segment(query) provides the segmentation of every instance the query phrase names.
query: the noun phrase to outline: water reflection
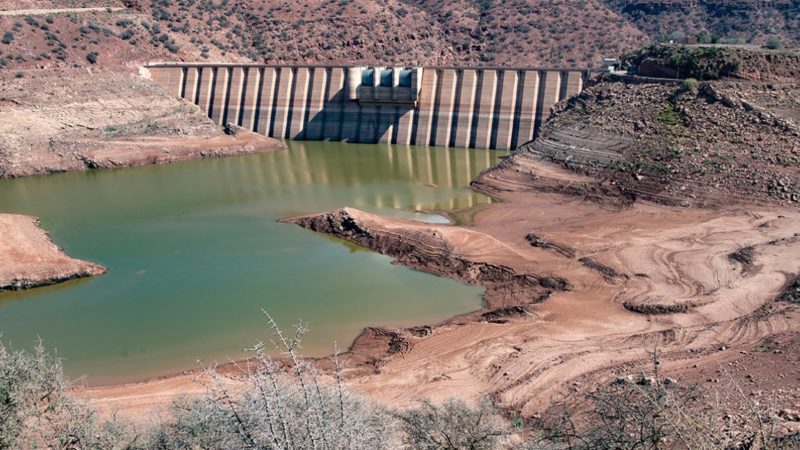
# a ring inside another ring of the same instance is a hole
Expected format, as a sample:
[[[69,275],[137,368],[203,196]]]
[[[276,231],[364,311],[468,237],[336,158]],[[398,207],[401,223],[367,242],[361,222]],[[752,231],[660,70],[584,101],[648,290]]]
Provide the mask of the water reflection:
[[[308,187],[325,185],[350,188],[354,194],[351,206],[363,208],[379,208],[410,209],[422,211],[435,210],[459,210],[491,202],[488,197],[472,192],[462,192],[444,200],[430,190],[465,188],[480,171],[494,164],[503,153],[491,150],[480,150],[382,145],[360,145],[311,142],[289,142],[290,152],[277,152],[262,156],[257,163],[248,158],[230,158],[214,161],[210,183],[229,187],[228,196],[238,198],[252,188],[257,188],[265,196],[273,194],[271,187],[280,186],[286,188],[281,192],[299,205],[319,203],[319,192]],[[417,185],[395,189],[394,183],[410,183]],[[378,185],[392,183],[388,189],[381,189]],[[336,201],[331,196],[334,191],[327,190],[329,200]],[[313,157],[309,157],[309,146],[313,147]],[[341,154],[345,147],[347,155]]]

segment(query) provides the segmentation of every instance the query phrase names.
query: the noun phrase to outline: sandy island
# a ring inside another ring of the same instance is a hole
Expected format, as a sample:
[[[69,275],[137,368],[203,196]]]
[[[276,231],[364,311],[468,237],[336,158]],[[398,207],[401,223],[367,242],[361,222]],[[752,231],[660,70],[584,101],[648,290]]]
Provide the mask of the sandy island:
[[[22,215],[0,214],[0,292],[6,290],[18,290],[55,284],[73,279],[99,275],[106,272],[106,268],[94,263],[69,257],[56,245],[51,241],[47,233],[40,228],[36,218]]]

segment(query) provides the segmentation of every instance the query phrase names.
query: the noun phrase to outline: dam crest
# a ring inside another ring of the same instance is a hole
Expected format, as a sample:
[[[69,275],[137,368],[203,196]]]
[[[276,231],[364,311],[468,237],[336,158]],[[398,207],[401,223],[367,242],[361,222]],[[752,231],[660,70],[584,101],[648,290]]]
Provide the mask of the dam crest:
[[[580,93],[588,77],[589,70],[521,68],[282,66],[249,64],[151,63],[144,66],[143,73],[171,93],[195,104],[219,125],[234,124],[248,130],[279,139],[340,141],[362,143],[386,143],[431,146],[495,149],[512,149],[533,139],[557,102]]]

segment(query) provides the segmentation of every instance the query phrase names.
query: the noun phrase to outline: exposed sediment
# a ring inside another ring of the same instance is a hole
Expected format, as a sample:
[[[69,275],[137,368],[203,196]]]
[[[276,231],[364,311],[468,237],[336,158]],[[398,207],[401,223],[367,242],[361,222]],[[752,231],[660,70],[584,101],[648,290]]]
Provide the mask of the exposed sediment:
[[[57,246],[52,242],[46,232],[39,227],[37,219],[29,216],[8,214],[0,214],[0,292],[7,290],[19,290],[55,284],[70,280],[103,274],[108,270],[100,265],[86,261],[69,257]]]
[[[393,257],[399,263],[429,273],[465,281],[485,288],[486,307],[494,308],[522,302],[528,303],[541,301],[548,292],[570,290],[570,283],[564,278],[517,271],[499,262],[504,259],[518,257],[511,249],[488,235],[467,229],[435,225],[405,220],[383,217],[350,208],[343,208],[329,213],[281,219],[283,223],[294,223],[308,229],[341,238]]]

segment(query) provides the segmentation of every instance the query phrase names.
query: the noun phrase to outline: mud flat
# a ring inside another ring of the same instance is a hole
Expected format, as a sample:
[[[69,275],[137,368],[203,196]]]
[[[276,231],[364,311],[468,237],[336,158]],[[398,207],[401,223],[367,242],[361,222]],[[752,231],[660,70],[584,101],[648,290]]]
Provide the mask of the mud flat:
[[[107,272],[105,267],[86,261],[68,257],[61,249],[52,242],[46,232],[39,227],[37,219],[29,216],[5,214],[0,214],[0,292],[7,290],[18,290],[56,284],[73,279],[99,275]]]
[[[345,208],[329,213],[281,219],[283,223],[293,223],[312,230],[342,238],[393,257],[399,263],[425,272],[456,279],[482,286],[486,289],[484,300],[488,308],[500,308],[521,303],[539,303],[556,291],[570,290],[570,286],[565,279],[528,272],[518,272],[506,264],[519,258],[518,252],[490,235],[468,229],[446,225],[423,224],[415,221],[384,217],[351,208]]]

